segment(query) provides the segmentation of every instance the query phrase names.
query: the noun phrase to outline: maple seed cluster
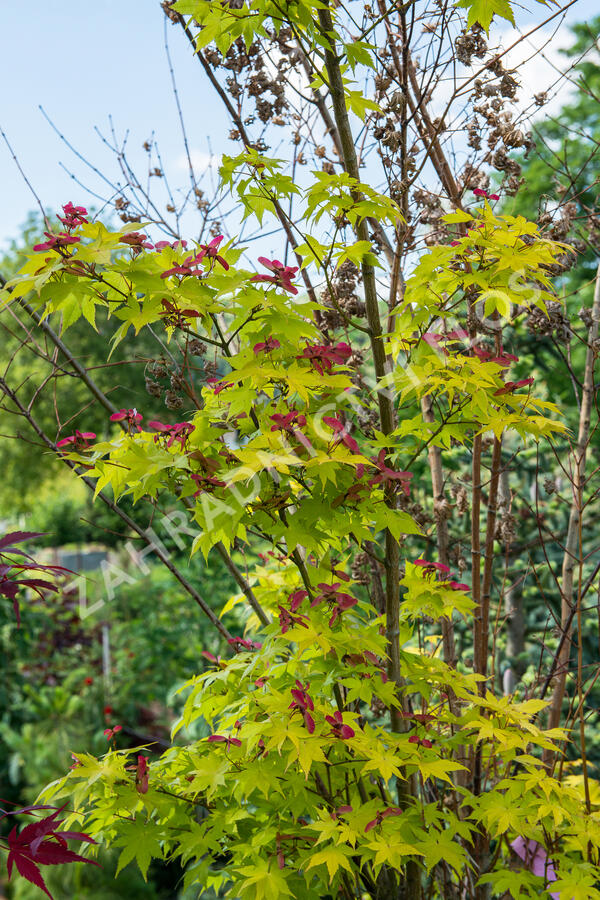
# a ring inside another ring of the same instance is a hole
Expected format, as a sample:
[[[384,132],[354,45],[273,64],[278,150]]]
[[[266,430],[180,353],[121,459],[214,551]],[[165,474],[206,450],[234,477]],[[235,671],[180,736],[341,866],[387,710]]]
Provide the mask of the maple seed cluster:
[[[245,651],[254,651],[262,648],[262,642],[256,642],[244,639],[239,637],[228,638],[227,642],[234,650],[237,653]]]
[[[59,441],[56,445],[58,449],[66,448],[67,447],[72,450],[77,451],[85,450],[89,449],[89,442],[96,439],[96,434],[89,432],[81,432],[76,430],[74,434],[67,437]]]
[[[258,260],[261,264],[273,273],[272,275],[257,274],[251,277],[250,282],[262,282],[272,284],[285,290],[294,295],[298,294],[297,288],[293,285],[291,280],[296,274],[298,267],[292,267],[283,265],[280,261],[276,260],[271,261],[264,257],[259,257]]]
[[[128,429],[129,433],[139,432],[142,430],[139,423],[143,421],[143,416],[135,409],[122,409],[110,416],[110,421],[115,422],[124,422]]]
[[[181,450],[183,450],[187,442],[189,437],[195,429],[194,424],[187,422],[178,423],[171,425],[165,424],[156,420],[148,421],[148,426],[157,432],[154,438],[154,442],[158,444],[162,440],[167,449],[171,447],[174,443],[179,443]]]
[[[178,275],[184,277],[190,276],[203,277],[205,274],[205,270],[201,266],[205,259],[209,261],[211,270],[216,260],[225,270],[229,270],[229,265],[225,259],[219,254],[218,250],[219,246],[223,239],[223,235],[218,235],[207,245],[200,245],[200,251],[192,256],[187,257],[182,264],[173,267],[165,271],[161,274],[161,278],[165,279],[173,275]]]
[[[298,710],[302,715],[306,729],[311,735],[315,730],[315,723],[312,714],[314,710],[314,702],[308,693],[309,683],[304,686],[299,680],[296,680],[296,688],[291,690],[293,700],[289,707],[292,710]]]
[[[444,564],[432,562],[422,559],[416,559],[414,565],[422,568],[424,576],[430,580],[435,577],[437,572],[444,576],[450,574],[450,567]],[[453,580],[444,580],[441,584],[457,591],[469,591],[470,587],[466,584],[457,582]]]
[[[122,731],[122,725],[116,725],[111,728],[105,729],[103,733],[106,738],[109,742],[113,740],[118,732]]]
[[[380,826],[385,819],[391,816],[397,816],[402,815],[402,810],[398,807],[387,807],[387,808],[377,813],[375,818],[365,826],[365,833],[367,833],[373,829]]]
[[[70,232],[81,224],[87,224],[87,211],[84,207],[74,206],[70,201],[62,207],[64,216],[56,216],[66,229],[66,231],[55,234],[48,232],[43,233],[49,240],[32,246],[34,251],[56,250],[60,253],[65,248],[69,246],[80,242],[80,237],[71,234]]]
[[[476,188],[473,192],[475,196],[479,197],[483,197],[485,199],[489,200],[498,201],[500,198],[498,194],[489,194],[484,190],[480,188]]]

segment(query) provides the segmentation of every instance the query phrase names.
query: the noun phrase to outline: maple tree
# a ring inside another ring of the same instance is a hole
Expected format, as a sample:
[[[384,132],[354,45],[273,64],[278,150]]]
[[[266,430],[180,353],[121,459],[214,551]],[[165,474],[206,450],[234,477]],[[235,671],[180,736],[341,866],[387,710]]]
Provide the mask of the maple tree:
[[[171,364],[168,403],[179,422],[147,421],[143,408],[118,408],[84,375],[114,428],[106,438],[80,429],[55,443],[3,378],[0,387],[42,440],[114,511],[123,497],[160,503],[163,493],[175,498],[195,531],[190,553],[220,553],[240,588],[219,616],[171,563],[171,570],[223,639],[228,655],[203,654],[209,666],[189,681],[174,744],[155,760],[119,746],[120,725],[105,729],[110,748],[101,758],[75,750],[75,766],[42,793],[43,802],[68,802],[68,821],[110,846],[122,848],[117,870],[135,859],[145,877],[152,858],[180,861],[186,885],[241,898],[389,898],[527,896],[598,897],[600,830],[586,758],[581,647],[583,548],[581,521],[600,307],[600,287],[590,314],[568,544],[572,547],[560,590],[562,635],[539,691],[500,692],[494,670],[501,613],[491,605],[503,557],[495,552],[505,455],[531,446],[553,448],[568,432],[535,375],[522,371],[511,328],[518,315],[546,315],[557,300],[553,280],[570,253],[567,245],[544,237],[535,222],[502,212],[482,173],[464,173],[461,185],[450,171],[409,53],[407,8],[372,12],[358,40],[343,8],[302,1],[285,8],[264,0],[245,5],[180,0],[164,4],[166,14],[189,35],[197,54],[231,62],[261,40],[278,45],[293,39],[308,68],[314,103],[324,105],[338,158],[301,186],[245,132],[245,120],[232,110],[243,152],[223,158],[221,187],[239,200],[244,217],[275,216],[299,265],[261,255],[255,260],[269,275],[249,269],[242,244],[217,232],[188,251],[186,241],[151,241],[148,222],[111,229],[71,203],[3,292],[5,305],[26,301],[42,323],[60,321],[62,338],[76,320],[115,322],[112,348],[149,328],[160,330]],[[416,250],[418,231],[411,223],[407,185],[418,158],[404,147],[410,116],[446,193],[433,214],[434,235]],[[402,181],[386,193],[361,174],[353,124],[398,118],[382,130],[383,147],[400,149]],[[570,740],[562,714],[574,619],[579,630],[574,719],[580,723],[581,781],[565,778],[561,753]],[[450,539],[446,477],[468,459],[470,567]],[[452,11],[476,56],[494,15],[514,19],[508,0],[492,4],[461,0]],[[380,56],[368,36],[397,16],[403,37]],[[390,58],[405,94],[382,111]],[[354,88],[349,76],[359,67],[375,72],[374,98]],[[245,604],[244,636],[231,634],[222,616]],[[426,481],[433,515],[428,521],[414,497]],[[242,547],[257,558],[243,573],[233,558]],[[211,348],[215,361],[198,375],[196,360]],[[509,91],[511,77],[496,60],[491,69]],[[549,687],[553,688],[549,727],[542,723]],[[203,739],[187,740],[191,725],[205,729]],[[312,282],[318,276],[325,286],[319,300]],[[572,569],[577,558],[580,569],[576,592]]]

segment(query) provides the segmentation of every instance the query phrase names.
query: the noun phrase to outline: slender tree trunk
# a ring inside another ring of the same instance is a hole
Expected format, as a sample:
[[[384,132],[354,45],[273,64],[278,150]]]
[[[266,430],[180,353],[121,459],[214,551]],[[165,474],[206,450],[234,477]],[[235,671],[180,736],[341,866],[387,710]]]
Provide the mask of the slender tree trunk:
[[[590,430],[591,411],[594,401],[594,366],[596,354],[595,343],[598,338],[600,323],[600,264],[597,272],[592,310],[592,321],[589,329],[583,388],[582,393],[577,444],[573,454],[572,499],[562,567],[561,588],[561,629],[570,631],[573,619],[574,591],[574,581],[575,569],[579,564],[581,551],[580,542],[580,530],[582,526],[582,511],[586,461]],[[549,727],[554,728],[559,725],[566,686],[566,681],[571,652],[571,638],[569,633],[564,641],[558,657],[557,666],[557,673],[550,705]],[[553,755],[547,752],[544,758],[549,765]]]
[[[448,553],[449,545],[448,517],[447,513],[448,505],[445,495],[442,462],[442,456],[440,448],[430,443],[428,449],[428,457],[432,486],[437,545],[439,562],[445,565],[449,565],[449,557]],[[451,618],[441,619],[444,661],[453,669],[456,665],[456,653],[453,623]],[[431,397],[428,395],[421,400],[422,413],[424,421],[430,423],[434,422]]]
[[[503,601],[506,620],[506,633],[507,643],[506,648],[507,666],[502,677],[503,691],[505,695],[513,693],[523,673],[522,668],[522,662],[525,645],[525,624],[521,589],[510,582],[505,586]],[[500,473],[498,501],[498,511],[501,519],[510,513],[510,496],[509,473],[507,469],[503,468]],[[506,549],[506,571],[510,569],[511,556],[510,549],[507,542]]]
[[[317,11],[323,35],[329,44],[324,51],[326,71],[336,125],[342,150],[345,169],[351,177],[360,183],[357,154],[345,100],[343,80],[335,45],[333,23],[329,9],[325,7]],[[386,529],[385,549],[386,593],[386,624],[390,679],[401,689],[399,634],[399,552],[397,539]],[[363,262],[361,268],[362,272],[366,311],[375,375],[378,381],[386,374],[387,367],[382,331],[374,268],[371,264]],[[405,876],[398,895],[401,900],[420,900],[422,895],[420,869],[415,861],[409,860],[406,865]],[[377,394],[382,434],[388,435],[393,431],[395,424],[395,414],[392,400],[387,389],[378,388]],[[397,732],[405,730],[405,722],[394,708],[391,712],[391,728]],[[369,241],[369,231],[365,219],[356,224],[355,231],[358,240]],[[410,781],[398,786],[399,800],[401,805],[409,800],[411,792]],[[388,507],[395,508],[396,503],[393,490],[385,489],[385,502]],[[386,886],[381,900],[388,900],[390,889]],[[356,200],[361,201],[360,191],[354,191]]]

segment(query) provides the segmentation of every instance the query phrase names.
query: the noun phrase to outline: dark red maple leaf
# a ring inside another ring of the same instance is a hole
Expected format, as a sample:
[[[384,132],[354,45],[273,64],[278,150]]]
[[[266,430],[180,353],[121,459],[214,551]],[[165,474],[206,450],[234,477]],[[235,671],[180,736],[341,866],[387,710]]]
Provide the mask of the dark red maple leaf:
[[[27,814],[50,809],[54,810],[50,815],[33,822],[18,831],[18,826],[14,826],[8,837],[7,873],[10,880],[14,866],[22,877],[39,888],[52,900],[53,899],[45,883],[39,867],[45,865],[59,865],[77,862],[84,862],[99,866],[97,862],[86,858],[68,848],[67,840],[71,839],[96,844],[95,840],[85,833],[67,830],[59,830],[62,822],[58,817],[65,807],[58,808],[46,806],[31,806],[11,812],[3,812],[0,819],[8,815]]]
[[[22,588],[29,588],[33,590],[42,598],[44,589],[58,592],[59,588],[54,583],[40,578],[26,578],[18,577],[27,572],[33,572],[53,575],[74,574],[71,570],[59,566],[39,564],[21,548],[14,546],[24,541],[42,536],[43,533],[17,531],[4,535],[0,540],[0,594],[5,596],[12,600],[17,623],[20,627],[20,613],[17,595]],[[9,553],[21,558],[17,562],[7,555]]]

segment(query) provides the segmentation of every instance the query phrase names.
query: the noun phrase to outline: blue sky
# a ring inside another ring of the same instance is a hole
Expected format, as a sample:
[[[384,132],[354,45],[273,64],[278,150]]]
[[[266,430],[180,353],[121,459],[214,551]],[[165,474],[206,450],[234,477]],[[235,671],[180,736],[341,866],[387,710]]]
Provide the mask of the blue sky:
[[[147,169],[142,144],[155,130],[165,167],[184,185],[186,178],[183,146],[164,45],[164,15],[157,0],[97,0],[72,4],[56,0],[29,0],[28,4],[0,2],[0,32],[4,36],[0,70],[4,90],[0,108],[0,122],[26,174],[46,206],[57,208],[69,199],[84,204],[93,202],[60,166],[61,162],[92,186],[99,180],[69,151],[42,116],[40,105],[79,152],[102,171],[118,178],[117,161],[94,131],[94,125],[110,137],[109,118],[111,114],[119,140],[130,129],[128,149],[143,173]],[[209,86],[203,84],[203,73],[180,29],[169,24],[167,32],[191,146],[195,155],[208,154],[208,139],[218,153],[233,147],[227,136],[229,124]],[[2,202],[0,209],[0,243],[15,235],[35,200],[22,179],[3,141],[0,147]]]
[[[83,156],[113,179],[119,178],[116,160],[94,131],[95,125],[108,137],[111,114],[119,141],[128,128],[132,161],[143,173],[147,168],[141,144],[155,131],[164,164],[173,184],[186,185],[184,150],[164,45],[164,15],[157,0],[97,0],[72,4],[56,0],[30,0],[27,4],[5,1],[0,4],[0,32],[4,37],[0,65],[1,82],[4,88],[0,109],[0,125],[5,132],[23,168],[45,206],[58,209],[67,200],[91,206],[95,201],[61,168],[61,162],[89,185],[98,187],[98,179],[61,141],[38,110],[40,105]],[[179,28],[169,25],[167,32],[192,152],[200,162],[209,156],[209,144],[215,153],[230,152],[235,146],[227,137],[230,125]],[[2,141],[0,145],[0,170],[2,174],[2,203],[0,207],[0,246],[19,233],[19,227],[36,203]],[[581,21],[597,12],[595,0],[577,0],[568,13],[568,21]],[[526,0],[531,12],[522,11],[517,18],[522,26],[546,17],[547,12],[532,0]]]

